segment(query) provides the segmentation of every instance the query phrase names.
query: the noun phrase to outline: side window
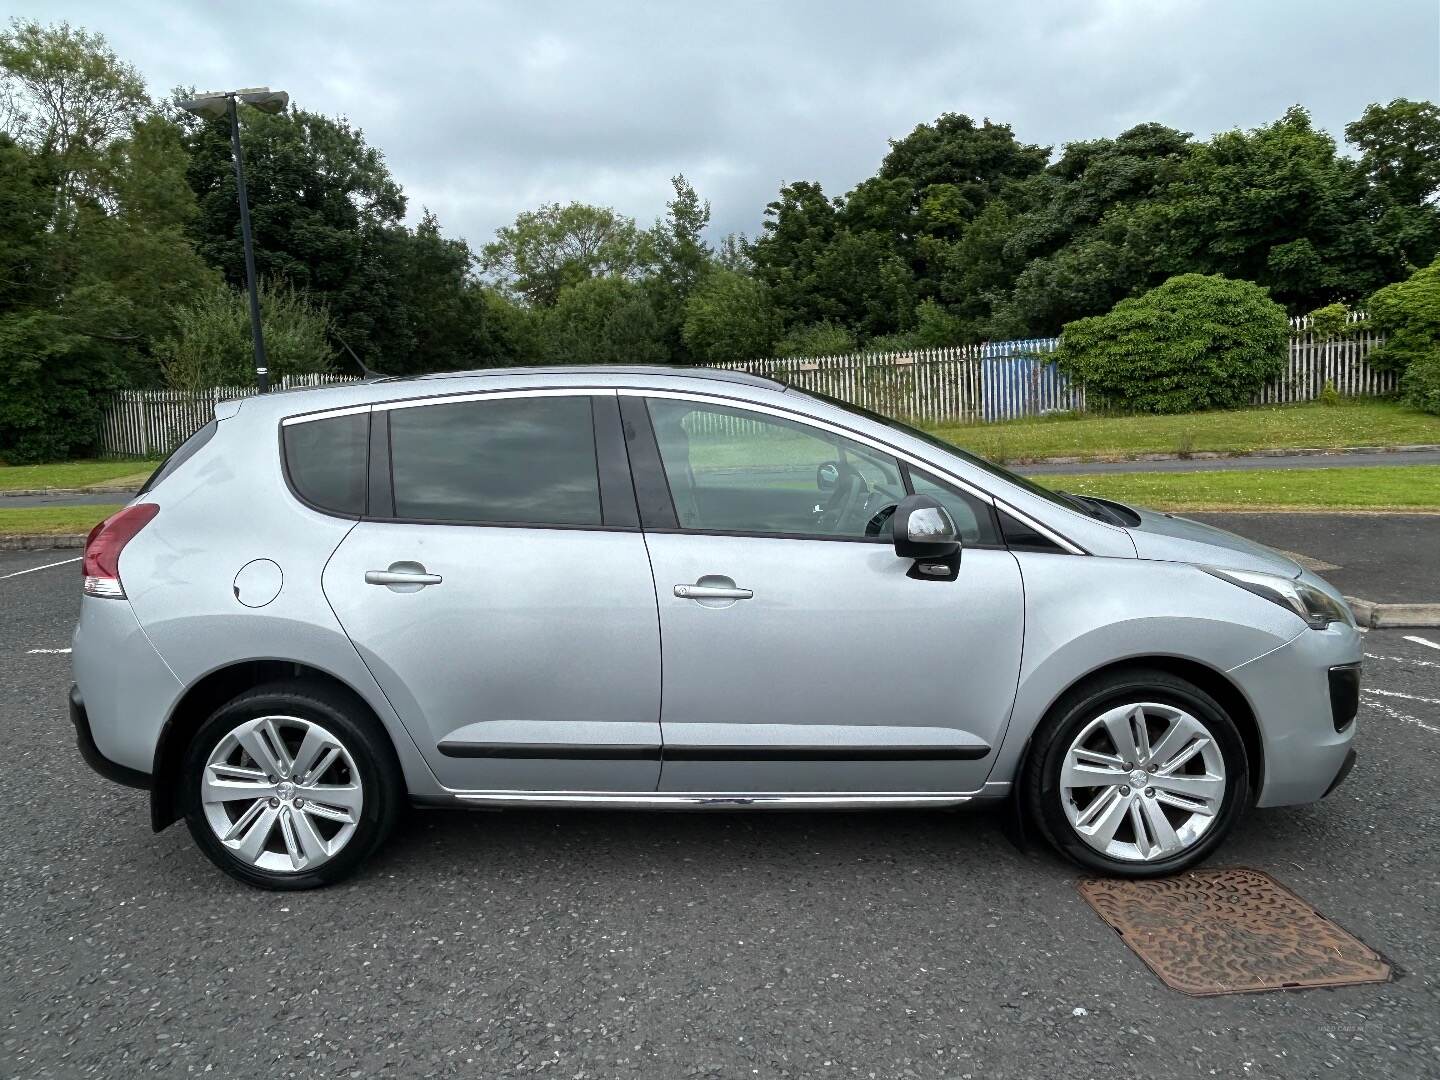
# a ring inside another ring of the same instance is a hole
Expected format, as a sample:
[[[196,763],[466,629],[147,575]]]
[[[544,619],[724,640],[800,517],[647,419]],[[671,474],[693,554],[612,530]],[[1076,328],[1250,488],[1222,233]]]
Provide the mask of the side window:
[[[282,430],[286,469],[293,488],[303,500],[322,510],[357,517],[365,513],[369,412],[286,424]]]
[[[999,545],[1000,540],[993,516],[988,504],[934,477],[912,468],[909,472],[913,491],[936,499],[948,510],[956,524],[963,545]]]
[[[475,523],[598,526],[603,522],[591,402],[589,396],[530,396],[396,408],[389,415],[392,467],[396,516],[406,519]]]
[[[695,530],[856,538],[877,537],[891,508],[906,494],[896,459],[839,435],[781,418],[720,406],[657,398],[647,401],[663,467],[681,528]]]

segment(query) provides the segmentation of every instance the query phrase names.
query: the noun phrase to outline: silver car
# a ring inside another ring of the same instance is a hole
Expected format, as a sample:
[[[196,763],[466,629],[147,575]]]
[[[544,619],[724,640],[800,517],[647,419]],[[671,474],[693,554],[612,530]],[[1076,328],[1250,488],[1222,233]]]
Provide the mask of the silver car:
[[[1322,799],[1352,767],[1361,638],[1337,590],[1280,553],[1195,522],[1097,499],[1053,493],[906,425],[759,377],[727,371],[594,367],[459,373],[280,393],[225,403],[87,543],[70,704],[81,752],[103,775],[149,789],[156,831],[183,817],[205,855],[241,881],[278,890],[319,886],[351,874],[384,840],[405,807],[815,808],[944,807],[1009,800],[1038,835],[1090,871],[1127,876],[1167,875],[1209,856],[1246,810]]]

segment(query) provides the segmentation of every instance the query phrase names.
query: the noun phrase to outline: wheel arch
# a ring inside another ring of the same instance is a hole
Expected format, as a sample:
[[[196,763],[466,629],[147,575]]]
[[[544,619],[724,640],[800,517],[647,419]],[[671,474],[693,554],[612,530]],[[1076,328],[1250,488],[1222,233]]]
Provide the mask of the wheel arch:
[[[1223,672],[1200,661],[1171,655],[1155,654],[1132,656],[1106,663],[1072,680],[1048,701],[1028,733],[1014,773],[1013,797],[1019,798],[1034,746],[1034,734],[1064,701],[1088,685],[1121,671],[1138,668],[1161,670],[1191,683],[1215,699],[1232,719],[1240,733],[1247,755],[1251,800],[1259,793],[1265,773],[1263,742],[1255,710],[1239,686]]]
[[[332,673],[310,664],[273,658],[256,658],[231,663],[208,673],[192,684],[178,700],[163,725],[157,741],[151,775],[151,823],[153,831],[160,832],[180,818],[180,810],[176,797],[178,785],[175,781],[186,748],[202,724],[222,705],[245,691],[272,681],[301,678],[328,687],[344,695],[364,714],[370,716],[385,733],[403,768],[404,756],[394,742],[394,735],[365,697],[345,681]]]

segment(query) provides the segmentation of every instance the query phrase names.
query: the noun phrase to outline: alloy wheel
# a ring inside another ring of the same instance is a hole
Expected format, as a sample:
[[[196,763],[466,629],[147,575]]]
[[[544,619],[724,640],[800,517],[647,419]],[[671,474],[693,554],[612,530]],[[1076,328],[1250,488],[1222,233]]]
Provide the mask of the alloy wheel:
[[[359,822],[364,800],[363,784],[354,760],[341,741],[321,724],[295,716],[269,715],[243,721],[221,738],[209,756],[201,779],[200,802],[207,822],[223,846],[240,861],[256,868],[278,873],[309,872],[329,861],[350,841]]]
[[[1074,831],[1090,848],[1110,858],[1128,862],[1154,862],[1171,858],[1196,845],[1218,818],[1228,789],[1224,757],[1211,731],[1196,716],[1172,705],[1147,702],[1111,707],[1084,726],[1065,753],[1060,781],[1062,807]]]

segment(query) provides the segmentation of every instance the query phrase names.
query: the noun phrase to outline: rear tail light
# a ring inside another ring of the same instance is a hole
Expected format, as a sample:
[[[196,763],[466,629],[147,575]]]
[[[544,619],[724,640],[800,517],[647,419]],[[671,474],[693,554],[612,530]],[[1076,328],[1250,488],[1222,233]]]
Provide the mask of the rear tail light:
[[[95,526],[87,537],[82,567],[84,578],[83,593],[95,597],[124,599],[126,595],[119,574],[118,567],[120,556],[126,544],[158,514],[159,506],[152,503],[141,503],[120,510]]]

